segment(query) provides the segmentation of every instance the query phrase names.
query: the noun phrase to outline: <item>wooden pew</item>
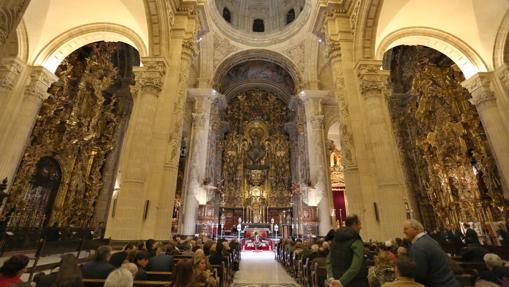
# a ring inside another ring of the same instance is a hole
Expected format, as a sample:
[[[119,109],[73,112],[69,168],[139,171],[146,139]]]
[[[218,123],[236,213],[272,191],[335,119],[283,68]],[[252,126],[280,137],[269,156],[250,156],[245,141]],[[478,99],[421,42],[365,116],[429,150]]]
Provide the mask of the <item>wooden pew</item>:
[[[166,272],[150,271],[146,271],[147,277],[148,280],[153,281],[172,281],[174,280],[174,276],[172,272]]]
[[[136,286],[156,287],[165,286],[172,286],[172,281],[159,281],[139,280],[135,280],[133,285]],[[85,287],[100,287],[104,286],[105,280],[106,279],[82,279],[83,285]]]

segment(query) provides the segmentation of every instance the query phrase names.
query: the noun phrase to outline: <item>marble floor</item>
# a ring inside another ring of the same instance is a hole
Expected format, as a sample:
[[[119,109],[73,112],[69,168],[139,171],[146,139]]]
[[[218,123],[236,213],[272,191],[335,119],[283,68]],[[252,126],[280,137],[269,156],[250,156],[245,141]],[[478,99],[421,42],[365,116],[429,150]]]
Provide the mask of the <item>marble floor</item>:
[[[233,287],[295,287],[300,286],[295,281],[275,259],[273,251],[252,252],[254,251],[243,251],[241,256],[240,269],[235,275]]]

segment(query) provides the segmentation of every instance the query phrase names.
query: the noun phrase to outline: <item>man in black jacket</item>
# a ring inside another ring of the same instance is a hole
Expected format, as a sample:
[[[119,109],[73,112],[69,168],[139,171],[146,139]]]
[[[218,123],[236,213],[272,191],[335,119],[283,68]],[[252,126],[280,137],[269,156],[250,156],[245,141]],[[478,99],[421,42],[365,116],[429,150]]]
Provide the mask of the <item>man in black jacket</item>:
[[[167,246],[156,245],[155,249],[156,253],[156,256],[151,257],[149,260],[148,270],[152,271],[163,272],[171,272],[173,268],[174,264],[174,257],[165,253]]]
[[[335,232],[334,237],[330,246],[330,251],[327,260],[327,270],[330,286],[337,287],[369,287],[367,278],[368,272],[367,266],[364,257],[364,247],[362,239],[359,233],[361,229],[361,224],[357,215],[351,215],[346,218],[346,226],[339,229]]]
[[[420,222],[412,219],[404,222],[404,232],[408,239],[412,241],[412,244],[409,251],[409,255],[417,263],[417,268],[416,281],[428,287],[461,287],[450,267],[448,263],[448,256],[442,249],[439,244],[424,231],[424,228]]]
[[[122,251],[114,253],[111,257],[109,261],[110,263],[111,264],[117,268],[121,266],[128,257],[129,253],[130,253],[136,250],[136,247],[134,243],[128,242],[124,247]]]
[[[472,228],[471,228],[470,224],[466,223],[464,225],[465,230],[466,228],[465,237],[465,243],[467,244],[471,244],[480,245],[480,243],[477,232]]]
[[[101,246],[97,249],[95,259],[83,265],[81,269],[83,278],[98,279],[105,279],[109,274],[111,272],[116,268],[108,262],[111,256],[111,252],[112,250],[110,246]]]

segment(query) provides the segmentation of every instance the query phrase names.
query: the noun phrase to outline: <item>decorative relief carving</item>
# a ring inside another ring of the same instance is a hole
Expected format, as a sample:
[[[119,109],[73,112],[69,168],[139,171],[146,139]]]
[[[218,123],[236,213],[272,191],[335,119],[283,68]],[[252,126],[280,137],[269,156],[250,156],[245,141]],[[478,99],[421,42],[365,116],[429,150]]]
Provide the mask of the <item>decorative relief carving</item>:
[[[14,86],[19,78],[25,64],[18,58],[13,58],[15,59],[10,59],[2,61],[2,65],[0,65],[0,88],[11,90]]]
[[[328,58],[332,61],[341,59],[341,46],[340,41],[334,40],[329,38],[328,40],[327,38],[327,51],[326,53]]]
[[[25,96],[36,97],[44,101],[49,95],[47,92],[51,84],[57,80],[56,76],[45,68],[40,66],[32,67],[32,71],[30,77],[30,83],[26,87],[25,92]]]
[[[240,49],[236,46],[232,45],[230,41],[216,33],[215,35],[214,33],[214,47],[213,66],[213,70],[217,70],[216,69],[223,61],[225,59],[230,55],[239,50]]]
[[[166,61],[162,58],[142,58],[143,67],[136,67],[132,70],[134,70],[136,84],[132,90],[134,96],[140,93],[150,93],[158,96],[162,89],[164,82],[164,78],[166,71]]]
[[[287,56],[287,57],[293,61],[301,73],[304,74],[305,68],[305,45],[304,41],[303,41],[298,44],[282,52]]]
[[[356,25],[358,21],[359,13],[361,4],[361,0],[357,0],[350,16],[350,28],[351,26],[352,30],[355,30]]]
[[[26,8],[30,2],[29,0],[4,0],[0,5],[0,47],[6,43],[7,39],[11,33],[16,27],[19,23],[21,19]]]
[[[324,117],[323,115],[313,115],[315,116],[311,116],[310,120],[312,128],[315,130],[319,130],[323,129],[323,125]]]
[[[193,128],[196,128],[201,129],[205,128],[205,124],[207,119],[209,115],[206,113],[192,113],[193,123]]]
[[[389,75],[389,71],[380,70],[381,64],[377,63],[362,64],[362,63],[357,66],[357,74],[360,81],[361,93],[365,96],[387,96],[389,91],[388,80]]]
[[[478,106],[485,103],[495,101],[496,99],[494,92],[490,89],[491,79],[491,74],[483,73],[478,73],[478,74],[463,82],[462,85],[471,93],[472,97],[470,101],[473,105]]]

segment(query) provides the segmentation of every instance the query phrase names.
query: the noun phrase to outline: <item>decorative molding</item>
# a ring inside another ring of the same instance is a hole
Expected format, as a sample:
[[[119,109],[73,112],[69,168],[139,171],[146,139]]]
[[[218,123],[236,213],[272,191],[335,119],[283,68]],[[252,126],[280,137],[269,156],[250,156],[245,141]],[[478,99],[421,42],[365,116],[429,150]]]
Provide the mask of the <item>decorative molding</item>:
[[[230,55],[234,53],[239,50],[241,49],[236,46],[231,44],[230,40],[226,39],[228,38],[223,37],[217,33],[214,33],[213,42],[214,40],[214,47],[213,66],[213,70],[215,70],[221,63],[225,59]]]
[[[356,65],[355,69],[357,73],[358,78],[360,82],[361,94],[365,96],[381,96],[379,95],[387,96],[389,88],[388,81],[389,76],[390,72],[385,70],[381,70],[381,63],[378,61],[361,61]]]
[[[467,89],[471,93],[472,97],[470,100],[471,103],[477,107],[483,104],[496,101],[496,97],[494,93],[490,87],[492,79],[492,73],[479,73],[467,80],[461,83],[463,87]]]
[[[11,58],[7,59],[3,59],[0,68],[0,88],[8,90],[12,90],[14,86],[18,80],[21,73],[26,65],[21,59],[17,58]]]
[[[40,66],[36,66],[32,68],[30,76],[30,81],[25,90],[25,96],[33,98],[37,98],[41,100],[44,100],[48,98],[49,94],[47,91],[51,84],[58,80],[56,76],[45,68]]]
[[[506,94],[507,95],[509,96],[509,69],[507,65],[505,64],[502,66],[497,68],[495,71],[496,74],[499,79]]]
[[[200,113],[192,113],[193,123],[193,128],[203,129],[207,126],[205,124],[208,117],[208,114],[203,112],[198,112]]]
[[[142,59],[143,67],[133,67],[133,71],[135,75],[135,79],[136,83],[132,90],[133,95],[136,95],[140,93],[150,93],[158,96],[162,89],[164,82],[164,78],[166,71],[167,64],[165,59],[160,57],[147,57]]]
[[[301,74],[304,74],[305,70],[305,42],[303,41],[298,44],[282,52],[285,55],[294,62]]]

